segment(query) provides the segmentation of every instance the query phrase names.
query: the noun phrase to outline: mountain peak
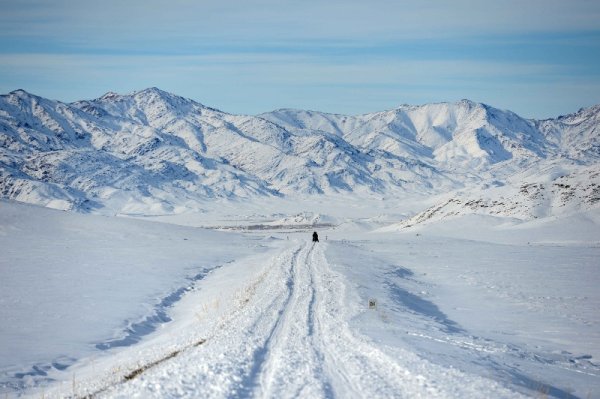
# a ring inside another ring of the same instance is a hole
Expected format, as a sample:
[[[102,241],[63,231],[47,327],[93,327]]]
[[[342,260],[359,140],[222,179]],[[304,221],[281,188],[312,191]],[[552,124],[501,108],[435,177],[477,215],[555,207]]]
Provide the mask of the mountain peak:
[[[596,114],[600,114],[600,104],[596,104],[589,107],[585,107],[580,109],[577,113],[578,114],[585,114],[589,115]]]
[[[114,99],[121,96],[119,94],[111,91],[109,91],[100,97],[100,99]]]
[[[389,111],[398,111],[413,110],[425,108],[437,107],[460,108],[464,108],[468,110],[479,109],[479,108],[483,109],[494,108],[490,106],[482,103],[467,99],[463,99],[456,101],[447,101],[426,103],[418,105],[410,104],[403,104],[394,109]]]
[[[208,110],[223,113],[220,110],[206,106],[192,99],[180,96],[156,87],[150,87],[145,89],[133,92],[129,97],[140,100],[149,101],[157,100],[164,103],[165,105],[174,109],[193,107],[199,107]]]
[[[9,94],[10,96],[14,96],[22,99],[27,98],[37,98],[39,99],[40,97],[26,91],[27,90],[22,89],[18,89],[13,91],[12,90]]]
[[[165,91],[155,87],[152,87],[141,90],[137,90],[132,92],[128,94],[121,94],[111,91],[108,92],[101,96],[98,100],[108,101],[112,101],[120,99],[135,98],[159,98],[164,100],[181,99],[179,100],[193,101],[191,100],[187,100],[181,97],[171,93]]]
[[[26,91],[27,90],[21,89],[17,89],[15,90],[10,92],[9,94],[14,95],[26,95],[30,96],[31,94]]]
[[[145,89],[137,91],[136,90],[133,94],[134,96],[139,95],[157,95],[163,97],[180,97],[174,94],[160,89],[156,87],[150,87]]]
[[[495,109],[495,108],[489,105],[484,103],[478,102],[468,99],[461,99],[461,100],[454,103],[456,105],[460,107],[464,107],[469,110],[480,109],[486,110],[486,111]]]

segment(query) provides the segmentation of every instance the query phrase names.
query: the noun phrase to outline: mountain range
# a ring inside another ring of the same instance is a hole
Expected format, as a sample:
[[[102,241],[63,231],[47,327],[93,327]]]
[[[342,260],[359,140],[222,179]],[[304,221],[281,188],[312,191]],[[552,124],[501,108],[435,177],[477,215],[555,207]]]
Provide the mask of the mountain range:
[[[230,114],[155,88],[150,88],[125,95],[110,92],[97,99],[65,103],[44,98],[19,90],[0,96],[0,197],[56,208],[83,211],[110,209],[120,213],[173,213],[195,208],[198,203],[225,199],[238,200],[259,197],[285,197],[339,194],[381,198],[408,195],[437,195],[445,193],[492,193],[499,187],[511,187],[518,196],[540,184],[538,199],[553,194],[567,202],[577,198],[577,209],[596,207],[600,199],[598,190],[600,163],[600,104],[572,114],[545,120],[525,119],[512,112],[467,100],[417,106],[403,105],[393,110],[353,116],[301,110],[283,109],[254,116]],[[463,205],[470,200],[481,200],[482,194],[475,198],[461,200]],[[495,200],[489,197],[488,209]],[[564,190],[555,184],[570,186]]]

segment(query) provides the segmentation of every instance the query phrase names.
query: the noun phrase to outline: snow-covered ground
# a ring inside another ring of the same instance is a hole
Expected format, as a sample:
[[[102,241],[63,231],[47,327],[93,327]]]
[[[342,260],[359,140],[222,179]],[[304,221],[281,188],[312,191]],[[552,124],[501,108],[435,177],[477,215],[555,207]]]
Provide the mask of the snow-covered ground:
[[[200,230],[186,227],[123,219],[81,215],[3,201],[0,205],[0,246],[2,254],[0,261],[0,378],[4,390],[20,389],[46,379],[54,371],[66,369],[82,357],[99,355],[113,348],[134,344],[171,318],[167,310],[185,294],[196,282],[205,278],[225,264],[244,254],[260,252],[264,245],[253,237],[249,240],[240,235]]]
[[[511,397],[600,397],[600,214],[598,209],[529,221],[477,214],[450,217],[407,228],[397,228],[397,222],[438,203],[436,198],[351,200],[340,197],[329,201],[268,199],[249,203],[231,202],[207,204],[202,213],[132,219],[75,214],[7,201],[0,202],[0,393],[7,396],[56,397],[277,397]],[[309,241],[314,228],[322,241],[315,245]],[[196,226],[218,227],[220,231],[203,229]]]

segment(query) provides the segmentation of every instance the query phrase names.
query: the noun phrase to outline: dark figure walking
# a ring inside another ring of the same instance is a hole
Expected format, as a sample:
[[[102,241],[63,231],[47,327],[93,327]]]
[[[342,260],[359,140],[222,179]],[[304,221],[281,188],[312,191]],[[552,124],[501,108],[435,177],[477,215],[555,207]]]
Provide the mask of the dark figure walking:
[[[312,239],[313,242],[318,242],[319,240],[318,241],[318,236],[317,232],[313,232]]]

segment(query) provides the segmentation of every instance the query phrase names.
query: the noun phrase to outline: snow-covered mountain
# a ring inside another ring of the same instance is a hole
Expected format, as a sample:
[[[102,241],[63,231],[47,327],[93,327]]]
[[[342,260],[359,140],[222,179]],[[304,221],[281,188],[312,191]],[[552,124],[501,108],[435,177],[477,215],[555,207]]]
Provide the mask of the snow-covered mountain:
[[[532,122],[523,119],[511,112],[501,111],[485,105],[463,100],[457,103],[430,104],[421,106],[402,106],[395,110],[353,117],[291,110],[280,110],[261,116],[295,131],[321,131],[339,135],[358,148],[364,151],[386,152],[398,156],[434,161],[439,168],[452,168],[484,170],[490,165],[509,160],[520,163],[529,157],[544,158],[552,153],[552,147]]]
[[[584,108],[573,114],[559,117],[555,119],[536,121],[536,126],[546,137],[547,141],[560,148],[563,154],[574,159],[589,162],[596,162],[600,157],[600,104],[589,108]]]
[[[203,201],[230,198],[234,200],[258,196],[288,196],[342,193],[386,197],[412,193],[435,194],[473,187],[512,184],[511,179],[535,165],[560,162],[593,169],[600,159],[599,124],[600,106],[584,109],[575,114],[544,121],[526,120],[511,112],[468,101],[400,107],[390,111],[354,116],[285,109],[256,116],[232,115],[154,88],[127,95],[108,93],[100,98],[67,104],[42,98],[19,90],[0,96],[0,192],[2,197],[64,209],[88,210],[103,208],[130,214],[167,213],[198,207]]]

